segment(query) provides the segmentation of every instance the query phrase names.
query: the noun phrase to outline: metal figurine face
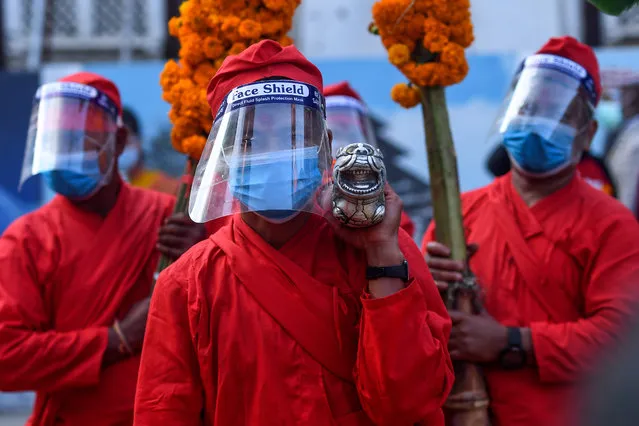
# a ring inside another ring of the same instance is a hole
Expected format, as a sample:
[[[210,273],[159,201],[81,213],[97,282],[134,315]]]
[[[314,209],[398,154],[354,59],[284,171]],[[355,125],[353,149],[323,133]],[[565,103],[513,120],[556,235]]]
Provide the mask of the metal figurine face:
[[[386,172],[381,151],[366,143],[353,143],[340,148],[337,153],[333,171],[333,177],[332,212],[334,217],[349,227],[360,228],[372,226],[382,221],[385,214],[385,204],[384,189],[386,181]]]

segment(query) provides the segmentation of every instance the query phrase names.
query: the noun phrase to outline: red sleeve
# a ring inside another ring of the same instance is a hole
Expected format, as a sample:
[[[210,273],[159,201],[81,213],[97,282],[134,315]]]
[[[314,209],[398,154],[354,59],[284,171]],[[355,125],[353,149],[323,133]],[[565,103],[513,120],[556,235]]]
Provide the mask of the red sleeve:
[[[201,384],[197,358],[191,336],[186,285],[180,282],[177,277],[185,275],[184,262],[178,262],[162,272],[155,287],[151,302],[142,354],[136,394],[134,421],[135,426],[149,425],[202,426],[201,412],[203,406],[203,389]]]
[[[406,289],[387,297],[377,299],[363,298],[363,308],[358,355],[356,366],[356,381],[363,408],[374,423],[380,425],[414,424],[420,422],[431,425],[444,425],[442,407],[451,389],[454,379],[453,370],[447,347],[451,326],[451,322],[437,289],[419,249],[407,235],[403,233],[400,245],[409,264],[411,279]]]
[[[408,214],[404,211],[402,211],[401,218],[400,226],[412,239],[414,236],[415,231],[415,227],[414,223]]]
[[[628,216],[627,220],[615,222],[604,231],[603,236],[596,240],[596,255],[584,271],[584,276],[589,278],[583,287],[584,301],[584,318],[571,323],[553,324],[545,322],[536,322],[531,324],[534,351],[538,366],[540,378],[544,382],[574,382],[599,359],[600,351],[615,340],[627,323],[636,299],[639,280],[639,225]]]
[[[47,263],[55,262],[56,254],[44,250],[32,236],[42,231],[23,226],[23,219],[10,227],[0,239],[0,371],[0,391],[52,391],[74,387],[90,386],[98,384],[103,356],[108,340],[108,327],[89,328],[77,331],[59,332],[52,329],[47,309],[52,302],[44,299],[44,293],[41,268],[46,268]]]

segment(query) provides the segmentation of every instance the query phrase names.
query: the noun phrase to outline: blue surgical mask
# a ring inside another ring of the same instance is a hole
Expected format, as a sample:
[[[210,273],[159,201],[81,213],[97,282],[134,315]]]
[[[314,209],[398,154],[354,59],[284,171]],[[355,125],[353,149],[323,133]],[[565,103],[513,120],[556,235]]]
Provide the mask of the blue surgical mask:
[[[518,120],[513,120],[502,135],[503,144],[516,166],[525,172],[536,175],[549,175],[562,169],[572,162],[572,154],[573,144],[577,131],[570,126],[549,119],[534,117],[528,117]]]
[[[284,151],[248,156],[244,161],[240,158],[231,159],[229,178],[229,185],[234,197],[251,210],[258,213],[269,221],[276,223],[281,223],[291,219],[305,207],[321,184],[322,176],[318,166],[319,157],[317,148],[307,148],[291,151]]]
[[[101,182],[101,176],[91,176],[66,170],[53,170],[42,173],[43,178],[49,187],[55,192],[70,199],[80,200],[88,198],[96,192]]]

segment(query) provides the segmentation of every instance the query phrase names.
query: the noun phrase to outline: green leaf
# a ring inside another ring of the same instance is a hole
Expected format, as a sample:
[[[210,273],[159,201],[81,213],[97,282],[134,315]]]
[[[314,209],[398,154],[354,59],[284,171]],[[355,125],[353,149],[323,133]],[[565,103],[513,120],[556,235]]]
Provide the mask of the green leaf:
[[[592,4],[604,13],[615,16],[618,16],[626,10],[638,4],[639,4],[639,0],[587,0]]]

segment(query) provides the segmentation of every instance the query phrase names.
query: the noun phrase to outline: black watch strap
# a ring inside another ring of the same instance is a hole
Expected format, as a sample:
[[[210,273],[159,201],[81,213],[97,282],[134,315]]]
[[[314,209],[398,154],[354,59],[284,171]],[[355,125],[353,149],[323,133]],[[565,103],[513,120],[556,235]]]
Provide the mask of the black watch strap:
[[[520,329],[517,327],[507,327],[507,342],[508,348],[515,348],[523,350],[522,345],[522,337]]]
[[[521,330],[517,327],[507,327],[507,347],[502,350],[499,357],[499,360],[503,368],[510,370],[520,369],[526,366],[527,358],[526,352],[524,351]]]
[[[373,280],[386,277],[389,278],[397,278],[401,279],[405,282],[407,282],[409,278],[408,263],[405,259],[402,264],[393,266],[378,267],[368,266],[366,270],[366,280]]]

